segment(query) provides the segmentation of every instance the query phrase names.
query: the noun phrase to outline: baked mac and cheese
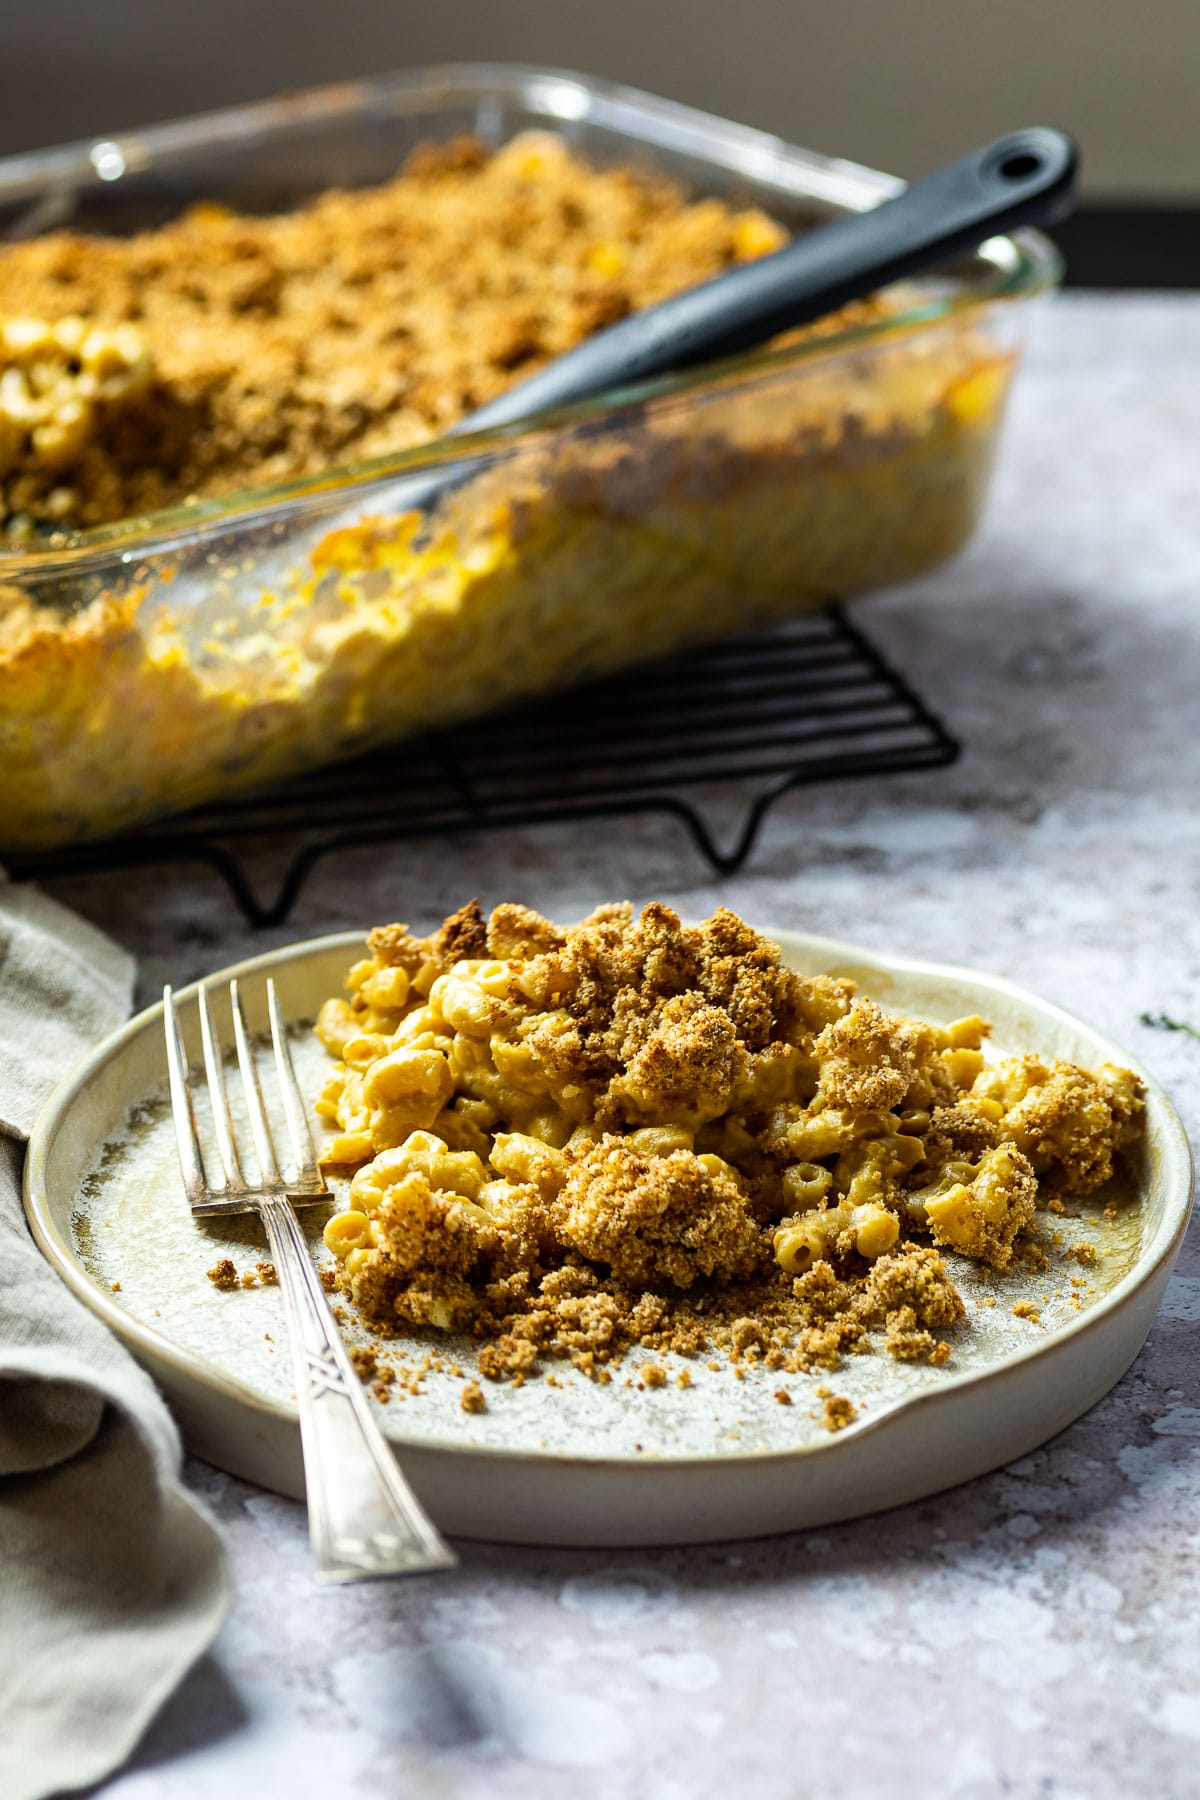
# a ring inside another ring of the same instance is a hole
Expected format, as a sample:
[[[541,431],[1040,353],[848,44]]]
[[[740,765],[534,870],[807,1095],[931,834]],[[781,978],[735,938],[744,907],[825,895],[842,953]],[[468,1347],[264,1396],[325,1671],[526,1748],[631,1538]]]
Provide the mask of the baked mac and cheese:
[[[646,170],[590,168],[554,137],[537,136],[488,154],[469,142],[429,151],[382,188],[325,194],[287,215],[251,218],[211,205],[129,240],[60,233],[0,247],[0,526],[8,537],[0,588],[0,852],[39,850],[276,780],[334,758],[912,576],[958,550],[975,524],[1013,364],[1008,337],[978,315],[697,388],[587,422],[522,434],[426,514],[388,515],[388,491],[347,488],[346,465],[416,447],[604,324],[778,247],[785,233],[760,211],[686,193]],[[81,552],[66,532],[183,505],[166,540],[139,523],[112,551]],[[805,329],[808,338],[896,317],[897,301],[885,295]],[[261,512],[264,483],[309,479],[307,494]]]

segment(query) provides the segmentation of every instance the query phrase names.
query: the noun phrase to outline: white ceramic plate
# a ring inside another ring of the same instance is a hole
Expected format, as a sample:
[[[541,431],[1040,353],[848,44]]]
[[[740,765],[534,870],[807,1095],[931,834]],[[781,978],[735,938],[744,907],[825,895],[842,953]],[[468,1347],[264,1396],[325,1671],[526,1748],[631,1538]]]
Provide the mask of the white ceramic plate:
[[[833,1374],[785,1378],[758,1367],[738,1381],[731,1369],[692,1363],[693,1386],[638,1387],[636,1354],[604,1388],[563,1367],[519,1390],[487,1384],[488,1412],[467,1415],[458,1404],[464,1378],[473,1372],[470,1346],[461,1347],[461,1374],[431,1372],[412,1395],[396,1384],[384,1423],[416,1488],[445,1532],[490,1540],[567,1545],[621,1545],[693,1542],[806,1528],[911,1501],[1023,1456],[1088,1409],[1119,1379],[1144,1342],[1186,1228],[1193,1177],[1187,1137],[1161,1089],[1147,1076],[1146,1143],[1131,1183],[1049,1223],[1061,1234],[1046,1272],[990,1276],[949,1257],[969,1310],[945,1369],[900,1364],[880,1349],[850,1358]],[[218,1466],[288,1495],[303,1495],[300,1444],[280,1296],[273,1287],[217,1291],[205,1271],[226,1255],[242,1270],[264,1254],[254,1220],[193,1220],[182,1196],[166,1104],[161,1009],[153,1006],[100,1046],[55,1094],[38,1124],[26,1163],[26,1207],[37,1240],[69,1286],[125,1341],[165,1390],[191,1449]],[[997,1054],[1034,1050],[1089,1065],[1132,1060],[1071,1016],[1006,982],[960,970],[879,956],[836,941],[776,932],[788,963],[805,973],[847,973],[884,1006],[942,1022],[976,1011],[994,1021]],[[264,1025],[263,978],[273,974],[288,1019],[307,1022],[362,948],[359,934],[345,934],[269,953],[222,972],[213,985],[239,975],[253,1025]],[[856,1402],[856,1423],[833,1436],[820,1423],[822,1385]],[[329,1064],[310,1033],[296,1029],[301,1082],[315,1095]],[[1065,1253],[1086,1241],[1100,1257],[1087,1267]],[[324,1209],[304,1213],[317,1254]],[[1011,1312],[1022,1299],[1038,1309],[1037,1321]],[[196,1025],[186,989],[180,999],[188,1029]]]

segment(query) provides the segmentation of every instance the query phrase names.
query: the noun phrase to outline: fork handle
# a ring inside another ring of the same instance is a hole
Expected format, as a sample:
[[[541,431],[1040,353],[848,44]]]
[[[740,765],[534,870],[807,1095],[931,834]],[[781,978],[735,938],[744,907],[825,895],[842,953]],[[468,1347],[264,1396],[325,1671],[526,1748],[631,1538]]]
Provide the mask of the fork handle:
[[[299,1411],[311,1542],[316,1577],[326,1583],[452,1567],[456,1560],[407,1484],[368,1403],[333,1317],[291,1202],[280,1198],[259,1203],[289,1321]]]

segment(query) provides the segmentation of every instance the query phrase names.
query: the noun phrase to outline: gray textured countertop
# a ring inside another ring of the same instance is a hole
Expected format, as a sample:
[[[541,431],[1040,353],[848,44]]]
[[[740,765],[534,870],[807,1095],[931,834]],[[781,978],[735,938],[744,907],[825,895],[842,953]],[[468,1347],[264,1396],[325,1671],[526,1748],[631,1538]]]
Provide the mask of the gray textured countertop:
[[[611,1554],[465,1547],[460,1571],[431,1581],[318,1591],[309,1580],[302,1509],[194,1463],[189,1475],[229,1531],[236,1605],[215,1650],[167,1707],[127,1771],[104,1787],[105,1800],[303,1800],[307,1796],[691,1796],[1031,1796],[1093,1800],[1195,1793],[1200,1752],[1200,1383],[1200,1231],[1193,1229],[1146,1350],[1118,1388],[1083,1420],[1022,1463],[920,1505],[816,1534],[696,1550]],[[467,897],[520,898],[563,917],[609,896],[664,897],[694,916],[724,901],[756,922],[797,926],[1010,975],[1091,1019],[1160,1073],[1194,1135],[1200,1119],[1200,1043],[1143,1027],[1144,1010],[1200,1021],[1200,299],[1067,297],[1041,319],[1011,420],[989,524],[966,558],[930,580],[868,603],[859,616],[966,744],[956,769],[795,793],[776,810],[748,873],[711,882],[680,829],[654,821],[532,831],[426,847],[361,850],[318,872],[290,925],[253,946],[398,916],[426,926]],[[145,992],[225,963],[253,947],[232,909],[204,876],[170,873],[58,884],[54,892],[105,925],[141,955]],[[732,832],[737,798],[713,793],[713,817]]]

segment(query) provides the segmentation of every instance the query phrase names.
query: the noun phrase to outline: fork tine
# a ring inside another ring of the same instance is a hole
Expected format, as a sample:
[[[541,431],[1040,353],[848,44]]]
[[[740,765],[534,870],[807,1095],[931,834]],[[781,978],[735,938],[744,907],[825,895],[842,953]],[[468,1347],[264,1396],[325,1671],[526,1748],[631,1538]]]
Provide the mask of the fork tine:
[[[205,1069],[214,1127],[224,1175],[224,1192],[231,1195],[245,1187],[233,1133],[223,1062],[215,1034],[206,983],[200,982],[198,989],[198,1002]]]
[[[280,1181],[260,1087],[256,1059],[244,1015],[237,979],[230,982],[230,998],[239,1064],[260,1173],[260,1186],[267,1187]]]
[[[295,1176],[299,1178],[320,1178],[311,1131],[295,1073],[284,1021],[274,981],[269,978],[267,984],[268,1001],[276,1066],[293,1158]]]
[[[163,1009],[171,1102],[182,1178],[189,1202],[194,1206],[207,1199],[205,1178],[191,1093],[188,1066],[171,987],[166,985],[163,994]]]

